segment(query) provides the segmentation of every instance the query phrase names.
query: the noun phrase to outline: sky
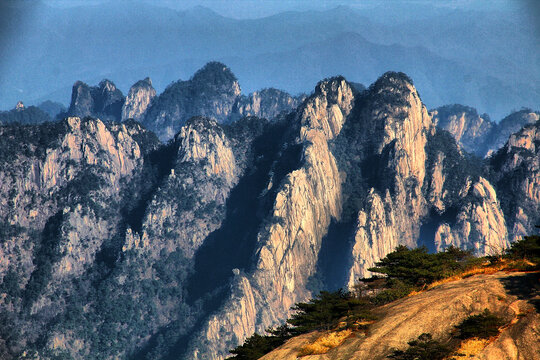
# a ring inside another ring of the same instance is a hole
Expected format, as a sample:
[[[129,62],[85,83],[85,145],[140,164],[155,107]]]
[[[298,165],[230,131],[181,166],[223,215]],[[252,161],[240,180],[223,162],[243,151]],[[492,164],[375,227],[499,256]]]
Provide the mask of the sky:
[[[184,10],[198,5],[207,7],[224,16],[235,18],[258,18],[272,15],[285,11],[322,10],[344,5],[361,9],[362,8],[380,6],[392,6],[396,4],[410,4],[459,9],[495,10],[502,11],[539,8],[540,1],[534,0],[190,0],[186,1],[170,0],[42,0],[48,5],[60,7],[72,7],[92,3],[97,4],[110,1],[141,1],[156,4],[175,9]]]

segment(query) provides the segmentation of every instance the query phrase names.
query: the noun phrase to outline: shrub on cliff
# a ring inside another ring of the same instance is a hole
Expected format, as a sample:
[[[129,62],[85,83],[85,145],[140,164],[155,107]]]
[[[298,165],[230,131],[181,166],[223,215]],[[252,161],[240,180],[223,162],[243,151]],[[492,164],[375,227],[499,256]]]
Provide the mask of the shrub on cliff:
[[[540,235],[531,235],[529,236],[525,236],[524,238],[513,243],[511,247],[507,250],[506,257],[513,260],[517,260],[524,259],[532,262],[536,264],[536,268],[540,267]]]
[[[409,346],[406,350],[394,350],[392,354],[388,356],[388,358],[398,360],[442,360],[449,356],[453,351],[452,347],[435,340],[433,340],[431,334],[427,333],[423,333],[415,340],[408,342]]]
[[[459,338],[466,339],[475,337],[480,338],[488,338],[492,336],[496,336],[499,332],[499,328],[504,324],[504,320],[493,314],[486,308],[483,313],[476,315],[472,315],[463,320],[456,328],[460,331]]]
[[[461,250],[454,247],[449,247],[443,252],[433,254],[427,253],[427,248],[423,247],[412,249],[399,245],[395,251],[389,254],[383,259],[376,263],[376,267],[370,268],[370,271],[387,275],[387,278],[390,285],[394,282],[398,281],[410,286],[423,286],[452,275],[457,272],[465,270],[473,256],[470,252]]]

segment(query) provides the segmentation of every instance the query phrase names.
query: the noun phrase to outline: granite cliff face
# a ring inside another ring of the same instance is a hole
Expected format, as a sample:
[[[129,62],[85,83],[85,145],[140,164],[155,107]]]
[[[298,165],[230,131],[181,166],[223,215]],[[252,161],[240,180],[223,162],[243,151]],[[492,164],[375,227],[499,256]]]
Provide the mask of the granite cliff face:
[[[71,102],[67,114],[70,116],[74,116],[82,118],[87,117],[97,117],[106,120],[121,120],[122,107],[124,102],[124,97],[121,91],[110,81],[106,79],[99,83],[97,87],[91,87],[79,80],[73,85]]]
[[[11,126],[1,128],[2,150],[0,177],[2,182],[0,207],[2,227],[0,274],[5,281],[7,276],[15,284],[6,291],[5,286],[1,305],[2,313],[17,318],[16,322],[7,321],[5,331],[11,331],[8,354],[21,347],[27,347],[43,334],[43,330],[47,323],[70,307],[68,299],[76,292],[74,281],[94,266],[99,252],[109,246],[109,239],[114,233],[121,219],[114,214],[119,211],[126,179],[134,175],[143,160],[145,146],[151,147],[156,139],[137,124],[106,125],[99,120],[82,120],[76,117],[69,117],[62,122],[22,128]]]
[[[503,209],[507,220],[510,240],[514,241],[529,233],[540,220],[540,209],[539,205],[540,195],[540,158],[539,154],[540,140],[540,120],[535,123],[527,125],[517,132],[511,135],[504,147],[490,158],[490,165],[494,180],[500,195]]]
[[[129,91],[122,108],[121,120],[124,121],[130,118],[140,122],[143,119],[145,112],[150,105],[152,101],[156,96],[156,92],[152,85],[152,80],[148,77],[139,81],[132,86]]]
[[[295,303],[309,299],[319,290],[352,286],[358,278],[370,275],[368,269],[398,245],[426,246],[433,251],[456,245],[482,255],[496,252],[529,231],[539,219],[538,121],[511,136],[505,147],[483,162],[466,154],[451,133],[436,127],[411,80],[403,73],[387,72],[367,89],[352,86],[342,76],[323,80],[301,104],[284,93],[267,90],[243,98],[234,75],[221,63],[210,63],[190,80],[177,82],[155,99],[149,80],[134,84],[123,104],[123,118],[139,117],[163,139],[171,139],[165,145],[132,119],[120,123],[71,117],[57,123],[34,126],[0,126],[0,308],[7,320],[0,337],[0,352],[10,359],[26,351],[26,358],[52,358],[67,354],[76,359],[149,358],[220,359],[252,333],[282,323]],[[97,89],[78,82],[70,110],[86,114],[107,113],[120,98],[112,83],[102,82]],[[470,124],[466,114],[453,120]],[[475,134],[462,130],[460,141]]]
[[[476,153],[480,154],[484,151],[483,144],[490,135],[491,131],[497,126],[489,118],[488,114],[479,115],[474,108],[456,104],[457,105],[449,105],[437,108],[431,112],[434,124],[440,128],[450,132],[454,137],[457,143],[461,145],[465,151],[472,153]]]
[[[487,114],[478,115],[476,109],[461,105],[456,104],[440,107],[431,111],[433,117],[433,121],[438,128],[443,129],[451,133],[459,145],[466,151],[482,157],[490,155],[498,150],[505,144],[509,136],[518,131],[524,126],[535,122],[540,119],[540,114],[529,109],[525,109],[518,111],[512,113],[497,123],[492,122]]]

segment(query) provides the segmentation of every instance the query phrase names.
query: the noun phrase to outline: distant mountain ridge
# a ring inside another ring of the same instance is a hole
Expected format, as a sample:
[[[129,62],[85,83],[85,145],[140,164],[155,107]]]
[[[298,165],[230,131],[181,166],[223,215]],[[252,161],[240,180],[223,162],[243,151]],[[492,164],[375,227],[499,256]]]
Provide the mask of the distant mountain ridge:
[[[24,26],[24,39],[6,38],[6,47],[9,51],[0,70],[2,107],[7,108],[20,99],[29,104],[42,100],[64,101],[68,96],[73,79],[80,79],[87,83],[97,83],[103,78],[112,78],[124,93],[136,81],[150,75],[157,91],[162,92],[172,79],[186,78],[208,61],[217,60],[224,62],[232,69],[247,92],[274,86],[293,94],[310,91],[320,78],[342,74],[355,81],[371,84],[385,70],[404,71],[414,77],[425,101],[430,108],[452,103],[467,103],[496,118],[503,118],[511,109],[523,106],[538,108],[539,89],[538,54],[534,34],[514,13],[504,16],[489,12],[442,11],[417,20],[392,24],[375,22],[366,17],[371,13],[344,7],[323,11],[289,12],[255,20],[237,20],[224,17],[202,8],[179,12],[146,4],[115,2],[104,7],[90,6],[67,9],[54,9],[42,5],[11,12],[8,21],[11,27]],[[324,45],[352,33],[369,40],[369,45],[355,40],[352,57],[367,66],[368,70],[346,73],[350,59],[343,55],[343,48],[335,48],[331,56],[325,56]],[[303,58],[279,57],[288,53],[304,49]],[[314,73],[308,76],[296,70],[304,63]],[[371,61],[391,66],[369,69]],[[48,56],[36,65],[36,55],[46,52]],[[370,47],[378,55],[373,58],[367,51]],[[265,60],[268,55],[273,57],[275,65]],[[89,44],[86,40],[89,33],[95,39]],[[264,74],[270,74],[280,81],[274,81]],[[119,38],[113,34],[127,34]],[[100,23],[99,31],[94,27]]]

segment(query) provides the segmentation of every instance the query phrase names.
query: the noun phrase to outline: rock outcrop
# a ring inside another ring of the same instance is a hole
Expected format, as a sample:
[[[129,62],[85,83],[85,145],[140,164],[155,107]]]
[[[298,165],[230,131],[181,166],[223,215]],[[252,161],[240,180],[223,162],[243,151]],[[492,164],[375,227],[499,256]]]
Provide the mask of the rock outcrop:
[[[368,332],[353,333],[343,344],[330,350],[325,354],[308,356],[309,359],[331,360],[338,359],[365,360],[387,359],[394,349],[407,349],[407,342],[417,339],[422,333],[429,333],[438,341],[447,341],[452,335],[454,327],[470,315],[478,314],[487,309],[504,319],[506,325],[498,336],[482,347],[478,347],[473,355],[467,358],[500,360],[507,359],[534,360],[540,352],[537,329],[540,325],[540,315],[528,301],[532,297],[527,289],[529,275],[521,273],[508,274],[498,273],[494,275],[480,275],[441,285],[431,290],[405,298],[384,306],[379,311],[380,319],[370,326]],[[262,357],[261,360],[295,360],[304,346],[314,341],[321,333],[309,333],[291,339],[280,347]],[[519,295],[520,291],[530,294],[526,297]]]
[[[441,251],[452,245],[461,248],[473,250],[475,254],[481,256],[501,254],[510,245],[508,241],[508,233],[504,216],[494,188],[486,179],[480,177],[478,181],[470,189],[469,194],[465,198],[456,218],[454,226],[450,227],[447,223],[440,225],[435,235],[435,246],[437,251]]]
[[[147,128],[155,132],[161,140],[167,140],[173,137],[188,119],[194,116],[202,116],[214,118],[219,122],[223,122],[228,119],[235,103],[240,94],[240,89],[237,79],[228,67],[221,63],[211,62],[195,73],[191,79],[186,81],[178,81],[168,86],[163,93],[159,95],[148,109],[143,122]]]
[[[122,107],[124,103],[124,97],[121,91],[110,81],[106,79],[100,82],[98,86],[91,87],[81,81],[77,81],[73,86],[71,102],[67,114],[71,116],[83,118],[86,117],[96,117],[105,120],[115,120],[119,121],[121,119]]]
[[[492,135],[492,139],[486,149],[486,153],[489,154],[501,148],[507,141],[510,135],[518,131],[527,124],[533,124],[539,120],[540,120],[540,113],[529,109],[524,109],[513,113],[512,113],[500,121],[496,129]]]
[[[136,82],[130,89],[123,105],[122,108],[121,120],[124,121],[130,118],[140,122],[142,120],[147,109],[156,95],[156,92],[152,85],[151,79],[147,77],[143,80]]]

